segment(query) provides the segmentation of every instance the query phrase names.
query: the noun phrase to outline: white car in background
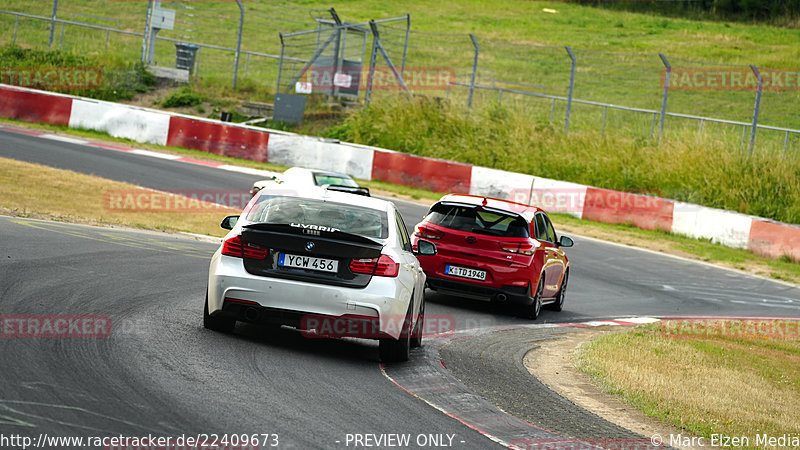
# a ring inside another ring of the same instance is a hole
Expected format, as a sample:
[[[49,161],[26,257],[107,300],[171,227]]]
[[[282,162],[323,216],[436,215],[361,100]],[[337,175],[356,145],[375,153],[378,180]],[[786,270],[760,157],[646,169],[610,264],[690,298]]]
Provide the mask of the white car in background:
[[[369,192],[368,188],[360,187],[351,176],[342,173],[297,167],[293,167],[288,169],[282,174],[267,179],[255,181],[250,191],[250,195],[254,195],[261,190],[267,188],[274,188],[280,186],[306,187],[311,186],[334,186],[334,190],[338,190],[361,195],[369,196]]]
[[[230,333],[238,321],[271,326],[285,325],[326,336],[378,339],[381,361],[406,361],[411,347],[421,345],[424,322],[424,289],[426,278],[415,255],[436,255],[434,244],[419,246],[415,253],[400,214],[393,203],[384,200],[341,192],[322,187],[299,188],[284,185],[259,191],[239,216],[228,216],[220,226],[231,230],[211,259],[204,313],[204,327]]]

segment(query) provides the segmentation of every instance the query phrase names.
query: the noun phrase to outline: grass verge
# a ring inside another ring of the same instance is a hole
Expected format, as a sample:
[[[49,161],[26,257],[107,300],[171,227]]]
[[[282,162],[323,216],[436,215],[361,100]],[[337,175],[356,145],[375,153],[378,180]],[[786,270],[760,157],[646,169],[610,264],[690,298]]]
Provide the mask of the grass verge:
[[[111,181],[101,178],[0,157],[0,214],[106,226],[115,225],[164,231],[187,232],[223,237],[226,232],[219,227],[220,220],[227,215],[238,214],[239,210],[218,207],[184,197],[161,194],[126,183]],[[150,207],[145,209],[126,208],[125,199],[144,201]],[[122,194],[120,207],[111,202],[109,194]],[[176,207],[169,210],[165,205],[174,204],[180,197],[185,208]]]
[[[800,372],[796,370],[800,357],[800,322],[775,320],[771,321],[710,321],[699,323],[669,321],[640,327],[630,331],[602,336],[583,348],[579,355],[579,366],[609,393],[621,396],[624,401],[640,409],[649,415],[704,438],[707,445],[714,434],[748,438],[735,447],[772,448],[776,445],[760,445],[756,436],[780,437],[786,434],[798,438],[797,419],[800,415]]]

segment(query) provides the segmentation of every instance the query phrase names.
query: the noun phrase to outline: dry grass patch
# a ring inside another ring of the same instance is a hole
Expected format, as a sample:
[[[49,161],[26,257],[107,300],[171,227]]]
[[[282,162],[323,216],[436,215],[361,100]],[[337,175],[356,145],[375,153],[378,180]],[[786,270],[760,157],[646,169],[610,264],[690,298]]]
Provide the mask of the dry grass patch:
[[[111,181],[101,178],[0,157],[0,213],[25,217],[33,217],[72,222],[107,225],[118,225],[168,231],[181,231],[222,237],[226,232],[219,227],[220,220],[227,215],[238,214],[240,210],[229,208],[223,208],[190,198],[159,193],[126,183]]]
[[[629,332],[603,336],[584,348],[580,355],[580,368],[591,375],[607,392],[619,395],[628,403],[650,415],[694,434],[710,439],[712,434],[749,437],[749,446],[756,447],[756,435],[780,436],[798,434],[797,419],[800,415],[800,371],[797,366],[800,355],[800,335],[796,321],[768,322],[791,332],[778,335],[706,332],[717,328],[665,328],[664,323],[644,326]]]

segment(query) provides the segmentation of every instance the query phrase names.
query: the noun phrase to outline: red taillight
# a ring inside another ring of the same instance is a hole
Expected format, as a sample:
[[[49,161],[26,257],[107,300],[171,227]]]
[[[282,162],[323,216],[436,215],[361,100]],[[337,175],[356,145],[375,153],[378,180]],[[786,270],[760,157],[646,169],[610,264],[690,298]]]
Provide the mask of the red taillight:
[[[222,254],[228,256],[261,260],[266,259],[269,250],[253,244],[249,243],[243,243],[240,236],[235,236],[223,242]]]
[[[512,253],[527,255],[532,255],[536,247],[536,246],[529,242],[500,242],[499,244],[502,250]]]
[[[354,259],[350,261],[350,270],[354,273],[368,274],[377,276],[396,277],[399,272],[399,264],[394,261],[389,255],[382,255],[378,258]]]
[[[417,226],[415,228],[414,235],[421,238],[435,240],[439,240],[443,237],[444,233],[440,231],[430,228],[423,226]]]

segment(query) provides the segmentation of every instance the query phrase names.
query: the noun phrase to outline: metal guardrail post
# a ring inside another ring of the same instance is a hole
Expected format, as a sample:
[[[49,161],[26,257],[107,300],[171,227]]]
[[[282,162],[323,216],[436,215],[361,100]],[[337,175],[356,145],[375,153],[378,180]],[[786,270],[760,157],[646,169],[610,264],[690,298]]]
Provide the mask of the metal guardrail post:
[[[52,48],[52,45],[54,40],[54,36],[56,24],[58,7],[58,0],[54,0],[51,21],[48,48]]]
[[[570,80],[566,107],[565,118],[565,133],[568,133],[569,130],[572,101],[574,88],[574,84],[576,68],[576,59],[572,50],[569,46],[565,46],[566,50],[571,60]]]
[[[758,80],[758,84],[755,102],[752,125],[751,128],[751,133],[749,149],[749,156],[752,156],[754,149],[758,120],[759,113],[760,109],[760,104],[763,87],[763,78],[758,69],[755,65],[750,65],[751,69],[756,76]]]
[[[233,84],[233,90],[236,90],[237,84],[238,72],[240,55],[241,51],[241,45],[243,29],[243,24],[245,15],[245,11],[241,0],[235,0],[240,10],[240,17],[237,40],[237,45],[236,50],[234,67]]]
[[[473,44],[474,48],[474,55],[472,69],[471,79],[470,84],[470,88],[468,96],[467,115],[469,115],[471,108],[474,90],[475,88],[476,75],[479,53],[479,46],[476,38],[474,34],[470,33],[469,36]]]
[[[658,53],[661,60],[665,67],[665,76],[664,81],[662,102],[660,115],[659,136],[659,143],[663,137],[666,113],[669,90],[670,77],[671,73],[671,66],[667,58],[663,53]]]

